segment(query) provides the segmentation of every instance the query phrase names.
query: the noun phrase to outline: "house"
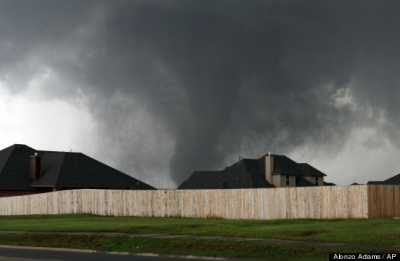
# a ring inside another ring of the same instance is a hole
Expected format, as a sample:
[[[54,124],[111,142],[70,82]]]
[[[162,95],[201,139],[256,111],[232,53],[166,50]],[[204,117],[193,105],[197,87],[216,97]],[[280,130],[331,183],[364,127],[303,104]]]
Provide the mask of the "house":
[[[398,174],[390,178],[383,181],[370,181],[366,184],[369,185],[400,185],[400,174]]]
[[[36,150],[28,146],[20,144],[15,144],[0,151],[0,197],[5,196],[11,196],[31,194],[70,189],[94,188],[99,189],[143,189],[147,190],[156,189],[151,186],[100,162],[82,153],[68,152],[46,151]]]
[[[298,163],[283,155],[273,155],[268,154],[258,159],[239,159],[239,161],[221,171],[196,171],[185,181],[177,189],[228,189],[251,188],[295,187],[314,186],[325,186],[324,180],[325,174],[306,163]],[[327,183],[327,185],[335,185],[332,183]]]

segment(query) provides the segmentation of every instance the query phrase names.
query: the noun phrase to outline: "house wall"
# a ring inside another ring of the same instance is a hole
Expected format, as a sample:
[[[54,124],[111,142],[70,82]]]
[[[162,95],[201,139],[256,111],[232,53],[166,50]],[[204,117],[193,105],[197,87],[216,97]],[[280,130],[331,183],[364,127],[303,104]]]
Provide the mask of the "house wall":
[[[355,186],[332,186],[254,189],[180,190],[94,190],[71,190],[16,197],[0,198],[0,215],[55,214],[90,214],[110,216],[172,217],[199,218],[250,219],[285,219],[308,218],[316,219],[349,218],[375,218],[400,216],[400,186],[392,185],[357,185]]]
[[[272,184],[276,187],[281,187],[281,175],[272,175]]]
[[[295,187],[296,185],[296,177],[292,175],[290,175],[289,180],[289,186],[286,185],[286,175],[272,175],[272,179],[273,183],[272,184],[276,186],[274,187]]]
[[[318,177],[319,186],[324,186],[324,177]]]
[[[296,187],[296,177],[291,175],[290,174],[289,181],[289,186],[286,186],[286,178],[286,174],[284,177],[284,181],[285,183],[282,184],[285,184],[286,187]]]
[[[314,184],[315,184],[315,176],[303,176],[303,178],[309,181]],[[324,177],[318,177],[318,186],[324,186]]]
[[[302,176],[303,178],[309,181],[314,184],[315,184],[315,178],[310,176]]]

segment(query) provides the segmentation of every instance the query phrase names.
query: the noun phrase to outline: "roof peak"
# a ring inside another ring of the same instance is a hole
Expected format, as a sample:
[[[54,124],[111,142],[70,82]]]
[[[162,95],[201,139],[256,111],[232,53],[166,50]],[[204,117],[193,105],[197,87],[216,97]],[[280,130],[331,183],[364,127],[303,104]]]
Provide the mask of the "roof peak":
[[[276,157],[282,156],[287,157],[285,155],[279,154],[268,153],[262,156],[263,157],[269,156]]]
[[[22,144],[16,143],[14,144],[2,149],[0,149],[0,151],[5,149],[12,148],[27,148],[37,151],[35,152],[48,153],[61,153],[78,154],[84,154],[81,152],[66,151],[62,151],[44,150],[38,150],[29,146],[25,144]]]

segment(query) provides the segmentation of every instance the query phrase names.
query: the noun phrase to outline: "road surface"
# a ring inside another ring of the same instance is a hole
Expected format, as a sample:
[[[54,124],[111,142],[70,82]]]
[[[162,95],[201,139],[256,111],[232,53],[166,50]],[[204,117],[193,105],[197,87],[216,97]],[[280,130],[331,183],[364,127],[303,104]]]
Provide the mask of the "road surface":
[[[39,249],[16,247],[0,246],[0,261],[75,261],[110,261],[108,260],[117,261],[166,261],[179,261],[190,260],[197,261],[202,260],[202,261],[206,260],[202,258],[189,258],[191,259],[166,256],[146,255],[123,253],[99,252],[88,250],[67,251],[59,249],[54,250],[46,249]],[[221,258],[206,258],[209,260],[228,260]]]

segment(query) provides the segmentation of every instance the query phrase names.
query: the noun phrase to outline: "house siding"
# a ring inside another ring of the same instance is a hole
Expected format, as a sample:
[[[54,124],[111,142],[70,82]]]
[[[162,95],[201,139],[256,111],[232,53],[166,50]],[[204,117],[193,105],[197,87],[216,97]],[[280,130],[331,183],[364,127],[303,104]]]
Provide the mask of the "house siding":
[[[319,181],[318,186],[324,186],[324,177],[318,177],[318,183]]]
[[[281,175],[272,175],[272,184],[276,187],[281,187]]]
[[[286,175],[273,175],[273,185],[275,185],[277,187],[295,187],[296,185],[296,177],[293,175],[289,175],[289,186],[286,185]]]
[[[293,175],[289,175],[289,185],[286,185],[286,175],[280,175],[281,177],[281,181],[282,187],[296,187],[296,177]]]
[[[314,184],[316,183],[315,180],[315,176],[303,176],[303,178]],[[318,186],[324,186],[324,177],[318,177]]]

